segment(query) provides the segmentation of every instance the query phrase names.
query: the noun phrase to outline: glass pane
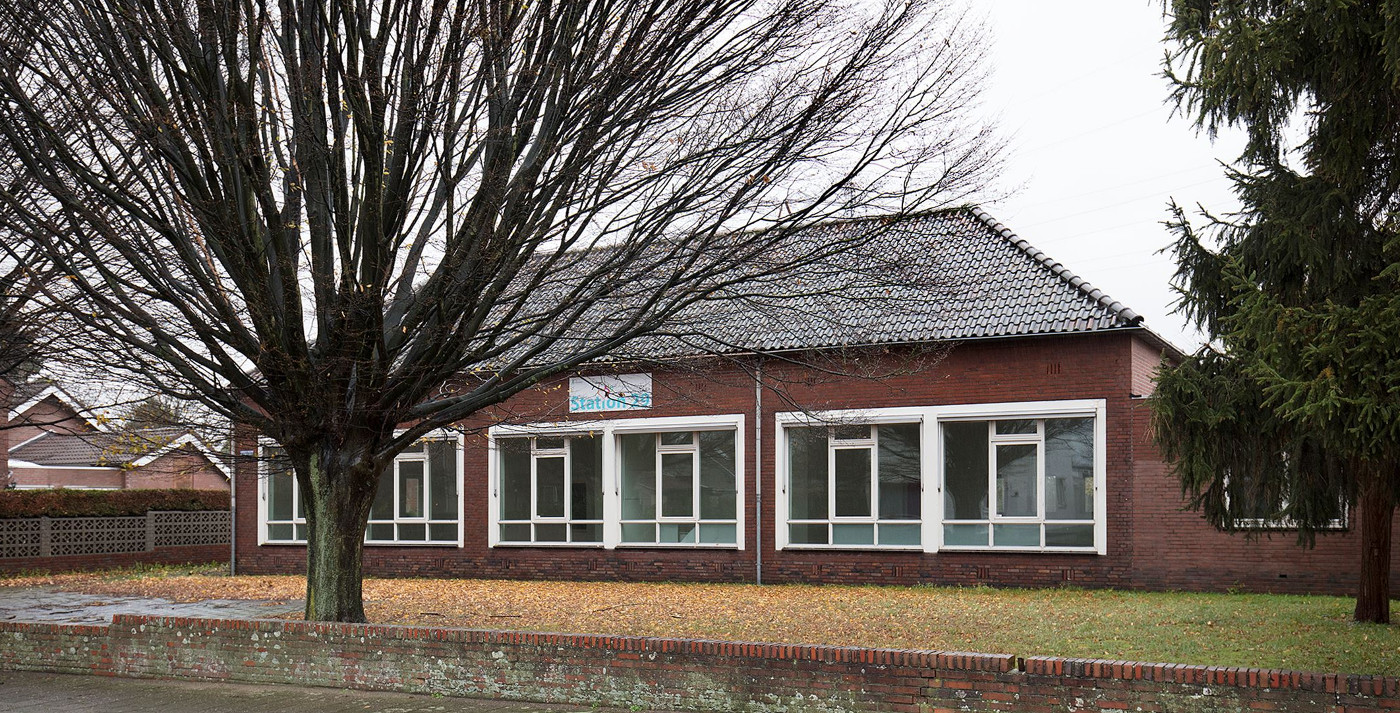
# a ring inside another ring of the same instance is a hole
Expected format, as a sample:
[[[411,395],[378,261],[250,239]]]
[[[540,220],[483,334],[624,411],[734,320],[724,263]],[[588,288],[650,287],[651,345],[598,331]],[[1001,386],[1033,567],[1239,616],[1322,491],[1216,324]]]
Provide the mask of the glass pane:
[[[1019,420],[1001,420],[995,422],[995,432],[999,435],[1028,434],[1037,434],[1037,425],[1035,420],[1025,419]]]
[[[1050,520],[1092,520],[1094,516],[1094,420],[1090,418],[1068,418],[1064,419],[1047,419],[1045,425],[1045,519]]]
[[[704,519],[732,519],[736,517],[737,497],[735,470],[735,433],[731,431],[705,431],[699,433],[700,482],[701,490],[700,517]]]
[[[602,491],[602,459],[601,437],[575,437],[570,440],[571,473],[570,494],[572,519],[591,520],[601,520],[603,516]]]
[[[694,466],[692,453],[662,453],[662,517],[694,517]]]
[[[790,542],[794,544],[828,544],[828,524],[792,524],[790,528]]]
[[[693,445],[693,432],[685,431],[687,432],[664,432],[659,434],[661,444],[669,446],[686,445]]]
[[[398,497],[399,509],[398,516],[405,518],[416,518],[424,516],[424,461],[399,461],[397,465],[399,477],[399,486]]]
[[[268,520],[293,520],[293,478],[290,467],[277,463],[271,463],[269,467],[267,488],[268,492]]]
[[[791,427],[786,429],[789,442],[789,493],[790,515],[791,519],[825,519],[828,515],[828,474],[826,429],[810,427]],[[821,541],[825,542],[824,532]]]
[[[293,526],[290,524],[269,524],[267,537],[269,541],[289,541],[293,539]]]
[[[621,527],[622,531],[622,541],[630,543],[651,543],[656,542],[656,528],[654,523],[623,523]]]
[[[656,438],[651,434],[625,434],[617,437],[621,471],[621,513],[623,519],[641,520],[655,518],[655,444]],[[653,536],[648,536],[648,541],[652,540]]]
[[[561,436],[540,436],[535,438],[535,448],[539,450],[562,449],[565,447],[565,437]]]
[[[1094,525],[1078,525],[1046,524],[1045,529],[1046,547],[1094,547]]]
[[[997,514],[1006,517],[1033,517],[1038,514],[1037,499],[1037,445],[996,445],[996,468]]]
[[[392,463],[380,476],[370,516],[370,520],[394,520],[394,489],[393,478],[394,468]]]
[[[497,445],[500,456],[501,476],[500,496],[501,500],[501,520],[527,520],[531,518],[530,507],[530,458],[529,440],[525,438],[498,439]],[[524,539],[529,540],[528,534]]]
[[[567,525],[562,523],[556,524],[539,524],[535,526],[535,542],[550,543],[566,542],[567,534]]]
[[[663,523],[659,525],[659,542],[664,543],[694,543],[696,536],[696,525],[691,523],[681,524],[671,524]]]
[[[833,524],[832,529],[832,538],[833,544],[844,545],[874,545],[874,524]]]
[[[506,524],[501,526],[501,541],[506,542],[529,542],[531,539],[531,526],[528,524]]]
[[[535,458],[536,478],[536,516],[541,517],[557,517],[561,518],[565,516],[565,458],[557,456]]]
[[[737,540],[737,527],[732,524],[701,524],[699,533],[700,537],[700,542],[712,544],[735,544]]]
[[[837,425],[832,428],[832,434],[833,438],[841,440],[870,439],[870,425],[866,424],[856,424],[854,425]]]
[[[457,471],[458,450],[456,440],[435,440],[427,443],[430,488],[429,511],[431,519],[456,519],[458,510]],[[452,539],[456,539],[455,532]]]
[[[303,541],[307,539],[308,530],[307,532],[308,525],[302,524],[296,524],[294,527],[294,533],[295,539]]]
[[[843,448],[835,451],[835,515],[839,517],[867,517],[871,515],[870,471],[871,453],[869,448]]]
[[[1003,547],[1038,547],[1040,543],[1040,525],[1016,525],[994,524],[993,529],[994,546]]]
[[[572,542],[581,543],[596,543],[602,541],[602,524],[570,524],[569,529]]]
[[[879,538],[879,544],[895,546],[917,546],[921,544],[921,526],[916,524],[906,525],[891,525],[883,524],[878,526]]]
[[[419,441],[403,449],[400,453],[422,454],[424,447],[424,441]]]
[[[988,518],[988,427],[985,421],[969,422],[951,422],[942,424],[945,489],[945,519],[977,520]],[[986,544],[985,535],[981,544]]]
[[[421,523],[415,524],[399,524],[397,527],[398,540],[416,542],[426,541],[426,525]]]
[[[377,541],[392,541],[395,537],[395,526],[391,523],[373,523],[368,525],[367,534],[367,539]]]
[[[919,519],[921,491],[920,424],[891,424],[879,426],[877,432],[878,450],[879,504],[879,518],[884,519]]]
[[[988,546],[989,541],[987,524],[951,524],[944,526],[944,544],[951,546]]]
[[[429,536],[432,541],[446,541],[455,542],[458,538],[458,526],[454,523],[434,523],[429,525]]]

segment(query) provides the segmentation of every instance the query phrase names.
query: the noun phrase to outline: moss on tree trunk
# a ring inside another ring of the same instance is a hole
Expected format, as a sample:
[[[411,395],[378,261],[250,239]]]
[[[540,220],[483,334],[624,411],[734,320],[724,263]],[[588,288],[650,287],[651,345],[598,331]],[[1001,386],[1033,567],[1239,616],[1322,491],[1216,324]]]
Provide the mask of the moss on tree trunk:
[[[362,592],[362,561],[365,527],[374,496],[375,479],[358,472],[367,469],[361,464],[349,465],[333,454],[310,458],[307,477],[310,483],[305,500],[308,524],[307,551],[307,582],[305,618],[309,620],[347,622],[365,622]]]

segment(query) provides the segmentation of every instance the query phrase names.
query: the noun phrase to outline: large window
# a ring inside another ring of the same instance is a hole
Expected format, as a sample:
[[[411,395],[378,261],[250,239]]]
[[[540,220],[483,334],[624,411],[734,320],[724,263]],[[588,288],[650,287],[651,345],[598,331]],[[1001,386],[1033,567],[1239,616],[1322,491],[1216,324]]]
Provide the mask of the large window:
[[[797,546],[858,546],[914,548],[921,547],[921,425],[917,423],[895,423],[824,426],[794,426],[787,428],[788,468],[788,543]]]
[[[491,545],[638,547],[742,547],[742,482],[743,418],[740,414],[711,416],[614,419],[584,422],[498,426],[491,429],[493,452],[491,463],[492,500]]]
[[[944,497],[943,540],[944,547],[1039,549],[1093,549],[1096,542],[1096,488],[1095,419],[1091,417],[1021,418],[942,422]]]
[[[427,438],[406,449],[381,475],[365,536],[366,544],[460,544],[461,476],[458,439],[454,436]],[[299,485],[279,447],[265,445],[262,449],[264,543],[305,543],[307,535],[306,516]]]
[[[625,544],[697,544],[734,545],[737,541],[737,493],[735,467],[735,432],[731,430],[714,431],[669,431],[653,433],[626,433],[618,436],[621,508],[621,542]]]
[[[498,495],[499,509],[499,541],[505,543],[599,544],[603,542],[602,436],[581,436],[500,437],[496,442],[499,461],[500,487]]]
[[[457,543],[459,539],[459,513],[460,505],[458,463],[458,443],[456,439],[435,439],[421,441],[400,454],[391,466],[381,474],[375,502],[371,510],[366,539],[370,543]]]

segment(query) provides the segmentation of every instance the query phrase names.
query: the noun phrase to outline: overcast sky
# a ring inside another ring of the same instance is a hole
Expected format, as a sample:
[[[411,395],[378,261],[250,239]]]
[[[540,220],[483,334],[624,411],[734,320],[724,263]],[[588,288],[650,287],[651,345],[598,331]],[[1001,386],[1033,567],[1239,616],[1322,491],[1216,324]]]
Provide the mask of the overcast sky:
[[[1149,328],[1189,351],[1198,346],[1202,338],[1171,310],[1174,297],[1168,284],[1174,268],[1170,254],[1155,254],[1172,240],[1162,225],[1169,197],[1188,207],[1200,203],[1220,213],[1237,207],[1217,160],[1234,160],[1242,143],[1238,134],[1223,135],[1213,143],[1170,109],[1167,82],[1161,76],[1165,22],[1159,0],[1075,0],[1066,3],[1041,0],[973,0],[974,11],[985,15],[994,45],[990,56],[993,81],[984,98],[1012,141],[1005,181],[1021,189],[1010,199],[988,206],[988,211],[1021,237],[1113,297],[1143,315]]]

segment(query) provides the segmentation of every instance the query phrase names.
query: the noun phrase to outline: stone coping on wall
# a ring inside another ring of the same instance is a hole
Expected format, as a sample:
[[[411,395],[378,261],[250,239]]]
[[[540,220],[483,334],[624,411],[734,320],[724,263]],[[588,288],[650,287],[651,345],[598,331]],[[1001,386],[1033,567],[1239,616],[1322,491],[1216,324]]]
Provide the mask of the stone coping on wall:
[[[1035,656],[688,639],[253,619],[233,620],[121,614],[109,626],[0,622],[0,667],[119,675],[298,683],[427,692],[429,676],[500,676],[487,670],[510,659],[523,676],[504,688],[465,683],[455,695],[582,702],[616,703],[635,699],[653,707],[769,711],[1105,710],[1122,707],[1144,710],[1178,710],[1189,700],[1191,710],[1400,711],[1400,677]],[[401,668],[392,675],[341,672],[362,662]],[[697,670],[713,688],[709,698],[674,693],[696,685]],[[632,699],[618,698],[617,676],[633,676]],[[522,698],[522,692],[539,677],[539,699]],[[303,656],[336,657],[336,664],[320,667]],[[430,663],[455,666],[428,674],[418,670]],[[821,705],[792,705],[773,701],[803,700],[804,694]]]

